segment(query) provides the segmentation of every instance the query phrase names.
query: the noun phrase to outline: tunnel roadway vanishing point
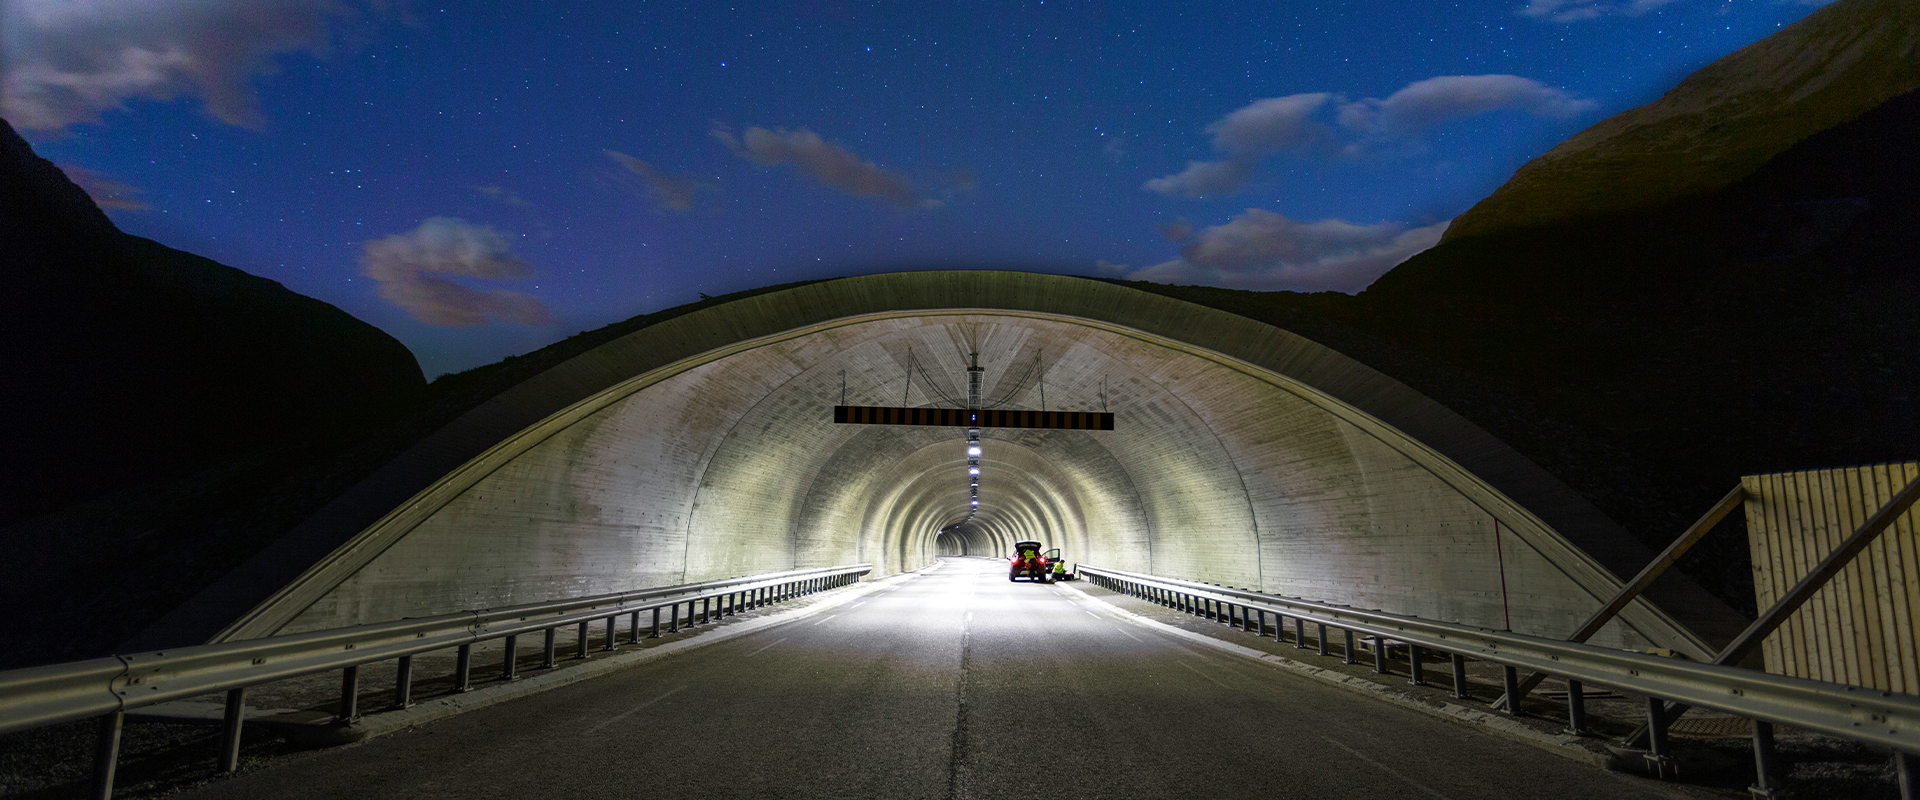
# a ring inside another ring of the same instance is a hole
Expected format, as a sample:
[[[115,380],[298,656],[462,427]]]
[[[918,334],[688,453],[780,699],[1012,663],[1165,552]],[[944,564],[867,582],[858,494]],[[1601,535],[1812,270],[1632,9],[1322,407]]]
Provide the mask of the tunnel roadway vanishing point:
[[[133,640],[143,648],[220,641],[817,566],[871,562],[876,578],[925,566],[938,555],[1003,555],[1016,538],[1041,539],[1078,562],[1551,637],[1566,636],[1651,555],[1566,486],[1465,419],[1379,372],[1297,335],[1237,315],[1101,281],[994,270],[887,273],[815,283],[720,304],[638,330],[554,367],[484,403],[405,452],[257,557]],[[978,516],[968,522],[964,429],[833,425],[833,405],[938,406],[966,394],[964,371],[971,352],[985,369],[985,396],[1010,408],[1048,409],[1114,412],[1116,431],[986,429]],[[1658,645],[1701,657],[1744,624],[1729,608],[1675,574],[1594,637],[1594,644],[1636,648]],[[1016,386],[1023,370],[1037,361],[1041,376]]]

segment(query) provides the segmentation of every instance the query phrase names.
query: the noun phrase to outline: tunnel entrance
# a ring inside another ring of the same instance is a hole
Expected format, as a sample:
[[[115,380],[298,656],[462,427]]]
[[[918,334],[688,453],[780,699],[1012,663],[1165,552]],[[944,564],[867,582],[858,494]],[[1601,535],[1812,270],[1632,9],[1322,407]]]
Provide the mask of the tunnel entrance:
[[[942,554],[1003,555],[1017,538],[1039,539],[1094,564],[1494,627],[1563,636],[1646,557],[1627,535],[1534,465],[1458,416],[1387,377],[1306,339],[1245,318],[1097,281],[1018,273],[935,271],[829,281],[713,307],[629,334],[520,385],[430,438],[320,517],[308,537],[338,536],[332,552],[252,606],[215,638],[238,638],[823,565],[873,562],[877,576],[925,567]],[[833,424],[834,405],[929,407],[962,395],[970,354],[979,353],[986,393],[1013,408],[1039,408],[1038,380],[1016,385],[1021,366],[1039,364],[1050,409],[1114,413],[1116,431],[983,428],[979,512],[971,516],[965,440],[957,428]],[[1594,641],[1705,652],[1697,625],[1726,624],[1705,594],[1687,586],[1693,620],[1639,603]]]

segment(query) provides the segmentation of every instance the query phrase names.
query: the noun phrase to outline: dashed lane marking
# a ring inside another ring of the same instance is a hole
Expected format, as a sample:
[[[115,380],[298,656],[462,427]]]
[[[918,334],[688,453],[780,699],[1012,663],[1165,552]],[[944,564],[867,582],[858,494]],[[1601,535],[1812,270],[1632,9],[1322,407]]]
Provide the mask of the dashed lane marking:
[[[1375,767],[1384,773],[1401,781],[1425,794],[1440,800],[1450,800],[1447,796],[1440,792],[1415,781],[1385,765],[1367,756],[1355,749],[1333,739],[1322,736],[1323,740],[1347,752],[1357,758]]]
[[[745,656],[747,657],[751,657],[763,651],[787,640],[787,636],[756,649]]]
[[[609,718],[587,729],[585,733],[592,734],[603,728],[649,707],[688,687],[683,684],[642,703],[625,712]]]

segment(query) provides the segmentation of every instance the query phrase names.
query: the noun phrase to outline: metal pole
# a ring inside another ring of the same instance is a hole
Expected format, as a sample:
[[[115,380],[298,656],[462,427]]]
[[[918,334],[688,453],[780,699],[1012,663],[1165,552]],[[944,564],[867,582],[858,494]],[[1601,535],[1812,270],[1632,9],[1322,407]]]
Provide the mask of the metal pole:
[[[1920,762],[1920,758],[1910,753],[1896,750],[1894,754],[1896,775],[1895,779],[1901,793],[1902,800],[1920,800]]]
[[[1409,668],[1409,681],[1411,685],[1420,686],[1425,685],[1422,661],[1422,652],[1419,646],[1410,644],[1408,648]]]
[[[1570,735],[1583,737],[1590,735],[1586,725],[1586,717],[1584,703],[1584,686],[1579,680],[1567,680],[1568,687],[1567,706],[1569,723],[1564,732]]]
[[[463,644],[458,647],[457,652],[453,693],[464,693],[471,689],[470,673],[471,661],[471,644]]]
[[[1294,647],[1297,649],[1305,649],[1304,636],[1304,630],[1305,620],[1295,616],[1295,642]],[[1320,628],[1320,632],[1322,639],[1321,650],[1321,654],[1325,656],[1324,631],[1324,624]]]
[[[500,679],[506,681],[517,680],[517,635],[508,635],[504,640],[503,664]]]
[[[590,644],[589,621],[583,620],[577,623],[576,638],[576,647],[575,660],[587,659]]]
[[[1458,699],[1469,699],[1466,690],[1466,658],[1463,654],[1453,653],[1451,657],[1451,662],[1453,689],[1453,698]]]
[[[96,745],[93,775],[92,797],[98,800],[108,800],[112,797],[125,712],[115,711],[100,718],[96,728]]]
[[[1354,633],[1351,629],[1343,629],[1344,637],[1344,655],[1343,663],[1349,665],[1356,663],[1354,657],[1355,646]]]
[[[1329,655],[1326,626],[1324,623],[1316,623],[1317,631],[1316,646],[1318,655],[1324,657]],[[1296,618],[1296,633],[1295,644],[1296,648],[1305,648],[1303,637],[1304,621]]]
[[[1388,646],[1385,636],[1371,636],[1374,649],[1374,669],[1377,674],[1388,674]]]
[[[358,689],[358,673],[359,669],[357,665],[342,668],[341,693],[339,707],[338,720],[345,722],[351,722],[359,716],[357,711]]]
[[[679,630],[679,616],[678,611],[679,605],[677,602],[670,605],[670,623],[669,632],[677,633]]]
[[[1263,610],[1257,610],[1257,628],[1256,635],[1263,638],[1267,635],[1267,611]]]
[[[617,619],[618,615],[611,615],[605,619],[606,625],[605,645],[602,649],[605,651],[614,651],[617,647],[616,631],[617,627]]]
[[[652,610],[652,632],[650,638],[659,638],[662,636],[661,623],[661,608],[655,606]]]
[[[244,721],[246,688],[240,687],[228,690],[226,698],[223,733],[218,769],[222,773],[232,773],[237,770]]]
[[[712,597],[703,597],[700,602],[700,624],[707,624],[710,620],[710,615],[712,608]]]
[[[412,655],[402,656],[397,659],[393,709],[405,709],[412,705],[411,698]]]
[[[629,643],[635,645],[639,644],[640,638],[640,612],[637,610],[631,613],[629,629]]]
[[[1786,797],[1776,758],[1773,723],[1755,719],[1752,740],[1753,753],[1755,761],[1756,783],[1749,787],[1749,795],[1756,800],[1767,800]]]
[[[543,656],[542,669],[548,669],[555,668],[557,664],[556,659],[556,649],[557,627],[550,627],[544,630]]]
[[[1667,737],[1668,720],[1665,715],[1665,702],[1656,697],[1648,697],[1646,702],[1648,725],[1647,729],[1649,750],[1644,756],[1650,772],[1658,779],[1664,780],[1674,777],[1676,773],[1676,764],[1670,753]]]
[[[1506,698],[1518,697],[1517,687],[1518,683],[1517,667],[1503,665],[1503,688]],[[1519,716],[1519,711],[1517,704],[1509,704],[1503,709],[1509,714]]]

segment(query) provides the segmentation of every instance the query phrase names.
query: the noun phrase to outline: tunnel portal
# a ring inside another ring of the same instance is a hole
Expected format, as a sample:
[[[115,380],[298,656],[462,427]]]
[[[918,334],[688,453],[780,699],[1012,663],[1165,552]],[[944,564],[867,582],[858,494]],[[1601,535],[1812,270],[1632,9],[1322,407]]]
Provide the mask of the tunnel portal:
[[[1079,562],[1557,637],[1574,628],[1645,555],[1618,528],[1513,450],[1409,388],[1318,343],[1245,318],[1104,282],[1026,273],[921,271],[822,282],[715,306],[628,334],[515,387],[427,440],[323,514],[344,541],[214,637],[232,639],[809,567],[872,562],[875,577],[921,568],[940,555],[1004,555],[1016,539],[1039,539]],[[833,424],[834,405],[945,406],[963,396],[970,354],[984,370],[983,396],[1003,408],[1113,412],[1115,431],[984,428],[977,516],[971,516],[964,428]],[[1706,652],[1700,634],[1651,603],[1636,603],[1596,643]],[[411,495],[404,503],[379,502],[398,485]]]

